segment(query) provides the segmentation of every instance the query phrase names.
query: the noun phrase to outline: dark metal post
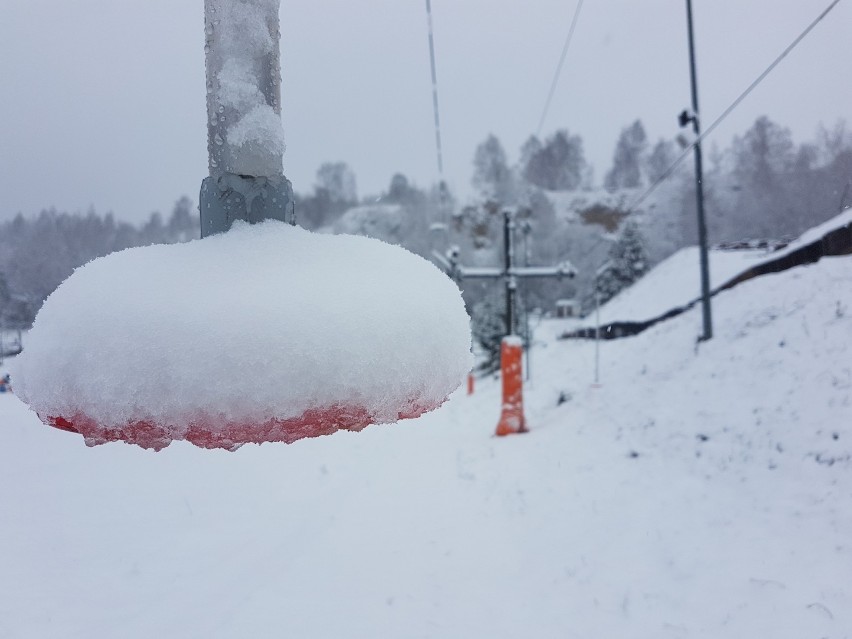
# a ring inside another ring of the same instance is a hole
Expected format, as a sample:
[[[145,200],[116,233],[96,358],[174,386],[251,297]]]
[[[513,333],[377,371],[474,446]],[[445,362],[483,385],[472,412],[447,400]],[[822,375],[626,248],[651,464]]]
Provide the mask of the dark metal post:
[[[595,385],[599,384],[599,357],[600,335],[600,319],[599,315],[600,301],[600,293],[597,287],[597,279],[596,279],[595,302],[595,316],[596,320],[595,337],[595,368],[594,383]]]
[[[525,363],[525,378],[528,382],[531,378],[532,330],[530,326],[529,300],[528,289],[525,289],[524,295],[521,299],[521,305],[524,310],[524,333],[523,337],[526,343],[526,348],[524,349]],[[529,267],[530,263],[529,233],[533,230],[529,220],[525,220],[521,225],[524,241],[524,267]]]
[[[511,273],[513,265],[513,249],[512,232],[514,228],[514,222],[510,211],[504,211],[504,268],[507,275],[506,280],[506,335],[514,335],[515,317],[514,300],[517,283],[514,277]]]
[[[692,12],[691,0],[686,0],[688,28],[688,36],[690,63],[692,103],[692,122],[694,132],[698,139],[694,146],[699,247],[700,252],[701,286],[703,325],[702,341],[712,339],[712,321],[710,293],[708,247],[707,233],[704,208],[702,155],[700,140],[700,130],[696,72]]]

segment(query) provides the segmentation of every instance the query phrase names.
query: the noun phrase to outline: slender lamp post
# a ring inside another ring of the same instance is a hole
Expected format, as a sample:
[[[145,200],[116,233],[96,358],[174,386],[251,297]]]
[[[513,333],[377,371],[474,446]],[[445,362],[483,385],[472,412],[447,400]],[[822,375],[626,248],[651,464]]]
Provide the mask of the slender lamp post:
[[[696,186],[698,229],[700,256],[702,310],[703,322],[703,334],[700,340],[705,341],[712,338],[712,322],[709,275],[708,243],[704,207],[702,155],[700,140],[701,133],[700,128],[696,73],[695,54],[691,0],[686,0],[691,81],[692,115],[685,111],[680,114],[680,125],[685,126],[691,121],[693,126],[693,130],[698,140],[694,147]]]

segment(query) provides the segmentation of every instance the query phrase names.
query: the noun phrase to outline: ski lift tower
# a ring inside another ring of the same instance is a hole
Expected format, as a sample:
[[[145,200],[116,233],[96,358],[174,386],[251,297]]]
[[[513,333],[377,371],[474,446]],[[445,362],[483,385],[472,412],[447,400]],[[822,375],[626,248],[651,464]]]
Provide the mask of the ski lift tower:
[[[498,436],[527,432],[522,404],[522,340],[516,334],[516,294],[519,279],[535,278],[572,279],[578,274],[575,268],[568,260],[553,266],[514,266],[515,251],[514,232],[516,225],[516,212],[506,209],[503,213],[503,267],[468,267],[459,263],[458,248],[452,248],[444,255],[433,251],[433,256],[450,276],[457,282],[469,279],[492,280],[502,281],[505,288],[506,318],[506,332],[501,345],[501,369],[503,396],[502,411],[496,432]]]

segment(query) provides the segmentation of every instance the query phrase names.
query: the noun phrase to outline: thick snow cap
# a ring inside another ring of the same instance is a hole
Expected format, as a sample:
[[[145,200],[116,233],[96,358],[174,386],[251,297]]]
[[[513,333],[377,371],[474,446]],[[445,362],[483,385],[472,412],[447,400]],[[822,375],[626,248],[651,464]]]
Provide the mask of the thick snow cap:
[[[344,429],[359,430],[371,423],[388,423],[436,408],[459,386],[472,365],[469,321],[457,286],[429,262],[401,248],[363,237],[318,235],[271,220],[253,227],[239,222],[230,232],[189,243],[128,249],[88,263],[73,274],[45,302],[13,371],[14,390],[46,423],[82,433],[90,446],[119,439],[157,450],[181,438],[206,447],[232,448],[244,442],[291,441]]]

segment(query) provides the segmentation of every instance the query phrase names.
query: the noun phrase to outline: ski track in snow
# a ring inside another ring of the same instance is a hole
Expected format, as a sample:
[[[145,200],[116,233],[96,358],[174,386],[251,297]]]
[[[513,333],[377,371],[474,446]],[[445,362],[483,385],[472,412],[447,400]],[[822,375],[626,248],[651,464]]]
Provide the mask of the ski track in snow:
[[[601,343],[601,387],[592,389],[594,342],[553,340],[569,323],[563,319],[540,326],[525,398],[530,434],[499,439],[492,436],[499,412],[499,381],[481,380],[472,398],[459,392],[441,409],[414,421],[282,445],[245,446],[235,453],[201,450],[179,441],[159,454],[119,444],[87,449],[79,436],[47,428],[11,394],[0,396],[0,638],[164,637],[498,637],[783,638],[852,636],[852,307],[852,258],[826,258],[817,264],[747,282],[714,298],[715,339],[696,348],[701,313],[696,309],[633,338]],[[650,273],[648,283],[665,289],[663,275]],[[560,392],[571,399],[557,406]]]

